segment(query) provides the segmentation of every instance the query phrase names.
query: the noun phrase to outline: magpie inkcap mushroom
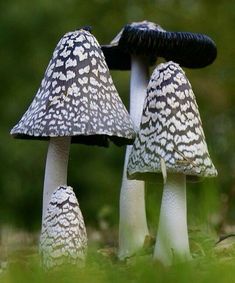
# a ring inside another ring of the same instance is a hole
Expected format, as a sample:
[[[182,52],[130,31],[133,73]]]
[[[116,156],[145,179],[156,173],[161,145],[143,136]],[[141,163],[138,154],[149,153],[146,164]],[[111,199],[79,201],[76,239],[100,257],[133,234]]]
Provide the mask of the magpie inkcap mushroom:
[[[43,223],[40,239],[40,251],[43,266],[47,269],[55,268],[64,264],[75,264],[79,266],[83,266],[86,255],[87,245],[87,235],[84,221],[78,202],[72,187],[68,186],[60,186],[52,194]]]
[[[170,61],[164,64],[160,64],[154,71],[151,77],[148,87],[141,121],[140,130],[134,143],[128,166],[128,174],[129,178],[140,179],[148,179],[153,173],[162,172],[161,159],[164,159],[167,172],[176,173],[181,173],[187,175],[194,175],[204,177],[213,177],[218,175],[209,155],[198,107],[191,85],[185,75],[184,71],[175,63]]]
[[[165,265],[171,265],[176,258],[182,260],[191,259],[190,255],[187,225],[186,188],[186,175],[193,175],[205,177],[213,177],[217,175],[217,171],[214,166],[209,155],[198,107],[190,84],[183,71],[178,64],[171,61],[160,65],[153,71],[148,87],[139,131],[131,151],[127,168],[128,179],[151,180],[156,179],[156,173],[162,173],[164,181],[164,185],[158,230],[154,252],[154,258],[161,261]]]
[[[123,144],[132,143],[135,135],[130,117],[118,94],[111,77],[101,49],[95,37],[86,30],[81,29],[65,34],[59,42],[53,54],[53,56],[47,68],[40,87],[32,103],[17,125],[11,130],[11,134],[16,138],[37,139],[49,139],[50,137],[67,136],[72,137],[72,143],[81,143],[107,146],[109,139],[118,144]]]
[[[135,136],[134,128],[130,117],[115,88],[101,48],[95,37],[87,30],[81,29],[75,31],[66,33],[61,39],[57,45],[47,68],[39,89],[36,95],[28,109],[19,122],[15,125],[11,131],[12,135],[17,138],[30,139],[49,140],[49,144],[45,172],[43,204],[43,218],[51,195],[56,187],[67,184],[67,168],[70,143],[80,143],[92,145],[108,146],[109,139],[118,145],[132,143]]]

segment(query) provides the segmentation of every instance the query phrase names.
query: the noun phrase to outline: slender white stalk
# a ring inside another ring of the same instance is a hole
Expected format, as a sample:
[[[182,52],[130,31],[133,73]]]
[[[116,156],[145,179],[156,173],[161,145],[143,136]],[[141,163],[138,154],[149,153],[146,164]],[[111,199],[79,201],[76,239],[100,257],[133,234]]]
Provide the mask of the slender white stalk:
[[[165,265],[171,265],[175,260],[179,260],[183,261],[191,258],[190,253],[188,236],[187,221],[186,191],[186,176],[182,174],[169,174],[168,172],[167,180],[164,186],[161,206],[160,213],[159,225],[158,230],[154,252],[154,258],[160,261]]]
[[[149,71],[148,64],[146,61],[146,59],[140,56],[132,56],[131,63],[131,69],[130,90],[130,115],[137,130],[138,130],[140,125],[142,114],[145,97],[146,97],[147,87],[149,80]]]
[[[128,180],[126,174],[127,165],[132,146],[130,145],[126,147],[126,151],[121,189],[120,200],[119,238],[119,258],[123,259],[133,254],[142,248],[144,243],[145,238],[149,233],[147,223],[145,207],[145,189],[143,181],[132,180]],[[137,131],[139,129],[143,108],[144,100],[146,95],[146,91],[149,78],[148,65],[143,57],[132,56],[131,67],[130,97],[130,115]]]
[[[42,220],[44,218],[51,196],[55,189],[59,186],[67,185],[67,173],[69,153],[71,140],[71,137],[56,137],[54,138],[50,138],[46,162],[45,173],[44,183],[43,196],[43,207]]]

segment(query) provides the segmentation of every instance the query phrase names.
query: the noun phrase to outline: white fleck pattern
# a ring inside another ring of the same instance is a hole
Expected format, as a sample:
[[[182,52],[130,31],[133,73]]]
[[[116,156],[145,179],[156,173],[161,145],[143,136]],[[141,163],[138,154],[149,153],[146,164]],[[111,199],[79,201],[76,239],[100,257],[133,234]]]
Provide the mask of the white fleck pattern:
[[[54,52],[46,71],[40,87],[34,99],[28,109],[19,122],[11,131],[11,134],[19,138],[30,138],[47,139],[53,136],[72,136],[72,142],[89,143],[103,145],[107,144],[108,138],[119,144],[131,143],[135,136],[133,125],[129,115],[118,94],[114,85],[102,52],[96,38],[87,31],[81,29],[76,31],[65,34],[59,42]],[[97,111],[92,111],[91,105],[95,106]],[[109,125],[106,121],[112,121]],[[53,123],[49,122],[52,118]]]
[[[42,263],[44,267],[48,269],[56,267],[63,264],[75,264],[82,265],[85,259],[87,246],[87,237],[86,230],[82,214],[76,197],[71,186],[61,186],[56,189],[52,195],[48,206],[46,215],[44,219],[40,239],[40,253],[42,257]]]
[[[185,75],[184,71],[175,62],[170,62],[159,65],[155,70],[152,75],[148,86],[140,128],[133,146],[130,156],[127,170],[129,179],[145,179],[151,176],[152,173],[161,172],[161,158],[165,161],[167,171],[174,173],[183,173],[187,175],[208,176],[216,176],[217,172],[210,158],[203,130],[199,112],[195,97],[190,84]]]

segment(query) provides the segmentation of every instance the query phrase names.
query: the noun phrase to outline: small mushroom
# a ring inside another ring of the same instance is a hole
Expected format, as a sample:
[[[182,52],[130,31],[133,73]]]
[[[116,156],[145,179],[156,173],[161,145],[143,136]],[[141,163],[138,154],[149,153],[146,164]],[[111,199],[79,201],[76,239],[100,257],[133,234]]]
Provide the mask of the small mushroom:
[[[217,51],[214,42],[207,36],[202,34],[185,32],[168,32],[158,25],[154,23],[146,21],[136,22],[126,25],[113,40],[109,45],[102,46],[106,61],[110,69],[131,70],[130,91],[130,115],[133,121],[136,131],[139,129],[145,96],[149,78],[149,66],[154,65],[158,57],[162,57],[168,60],[172,60],[179,63],[183,66],[194,68],[203,67],[212,63],[216,57]],[[147,225],[144,196],[145,194],[144,182],[135,180],[127,180],[126,175],[127,164],[132,147],[127,145],[123,174],[120,198],[120,214],[119,237],[119,258],[124,258],[129,256],[139,250],[143,246],[145,238],[149,233]]]
[[[75,264],[79,266],[83,266],[85,261],[87,245],[87,237],[86,230],[82,214],[76,197],[73,191],[73,188],[69,186],[60,186],[55,190],[51,196],[51,199],[48,205],[45,217],[43,221],[42,229],[40,239],[40,252],[42,259],[42,265],[47,269],[55,268],[64,264]]]
[[[154,70],[149,83],[139,132],[133,146],[128,165],[128,178],[134,179],[147,180],[156,178],[156,173],[162,173],[164,181],[164,185],[159,224],[154,253],[154,258],[159,260],[166,265],[170,265],[175,259],[179,258],[183,260],[190,258],[187,224],[186,191],[186,175],[192,175],[206,177],[213,177],[218,174],[210,158],[195,97],[190,84],[183,71],[178,64],[171,62],[161,64]]]
[[[17,138],[49,140],[49,144],[46,164],[44,184],[43,207],[43,219],[52,193],[58,186],[67,184],[67,171],[70,143],[81,143],[92,145],[108,146],[109,139],[118,145],[132,143],[135,136],[133,125],[129,115],[118,94],[114,85],[102,51],[95,37],[88,31],[81,29],[66,34],[62,37],[54,51],[53,56],[47,68],[40,87],[32,103],[17,125],[11,130],[11,134]]]

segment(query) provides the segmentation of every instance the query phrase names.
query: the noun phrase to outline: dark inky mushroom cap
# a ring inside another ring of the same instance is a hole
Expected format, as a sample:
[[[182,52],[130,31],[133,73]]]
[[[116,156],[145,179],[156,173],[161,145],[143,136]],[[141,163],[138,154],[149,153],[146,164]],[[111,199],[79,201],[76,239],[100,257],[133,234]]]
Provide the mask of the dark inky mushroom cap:
[[[40,252],[43,264],[46,268],[51,268],[67,263],[74,264],[78,264],[85,259],[87,244],[87,236],[86,229],[81,211],[76,197],[71,186],[59,186],[54,192],[48,205],[45,219],[43,219],[43,224],[40,239]]]
[[[40,139],[49,139],[49,137],[66,136],[72,136],[72,142],[101,145],[106,146],[108,143],[108,138],[117,144],[124,144],[133,142],[135,135],[132,122],[129,115],[118,94],[114,85],[102,51],[97,41],[94,36],[84,29],[81,29],[76,31],[65,34],[59,42],[53,54],[53,56],[47,68],[40,87],[35,97],[30,106],[17,125],[12,129],[11,134],[17,138]]]
[[[159,65],[155,70],[152,75],[148,86],[140,128],[133,146],[130,156],[127,170],[129,179],[151,179],[153,174],[163,171],[161,165],[163,159],[167,172],[175,173],[181,173],[189,175],[209,177],[216,176],[217,172],[210,158],[207,147],[197,104],[191,86],[182,69],[175,62],[170,62]]]
[[[147,57],[149,61],[149,65],[153,65],[158,57],[162,57],[167,61],[171,60],[179,64],[184,67],[193,68],[199,68],[204,67],[212,63],[215,59],[217,55],[217,49],[215,44],[211,38],[203,34],[187,32],[174,32],[166,31],[159,26],[150,22],[144,21],[126,25],[109,45],[103,45],[102,48],[108,65],[110,69],[130,70],[131,66],[131,54],[143,55]]]

